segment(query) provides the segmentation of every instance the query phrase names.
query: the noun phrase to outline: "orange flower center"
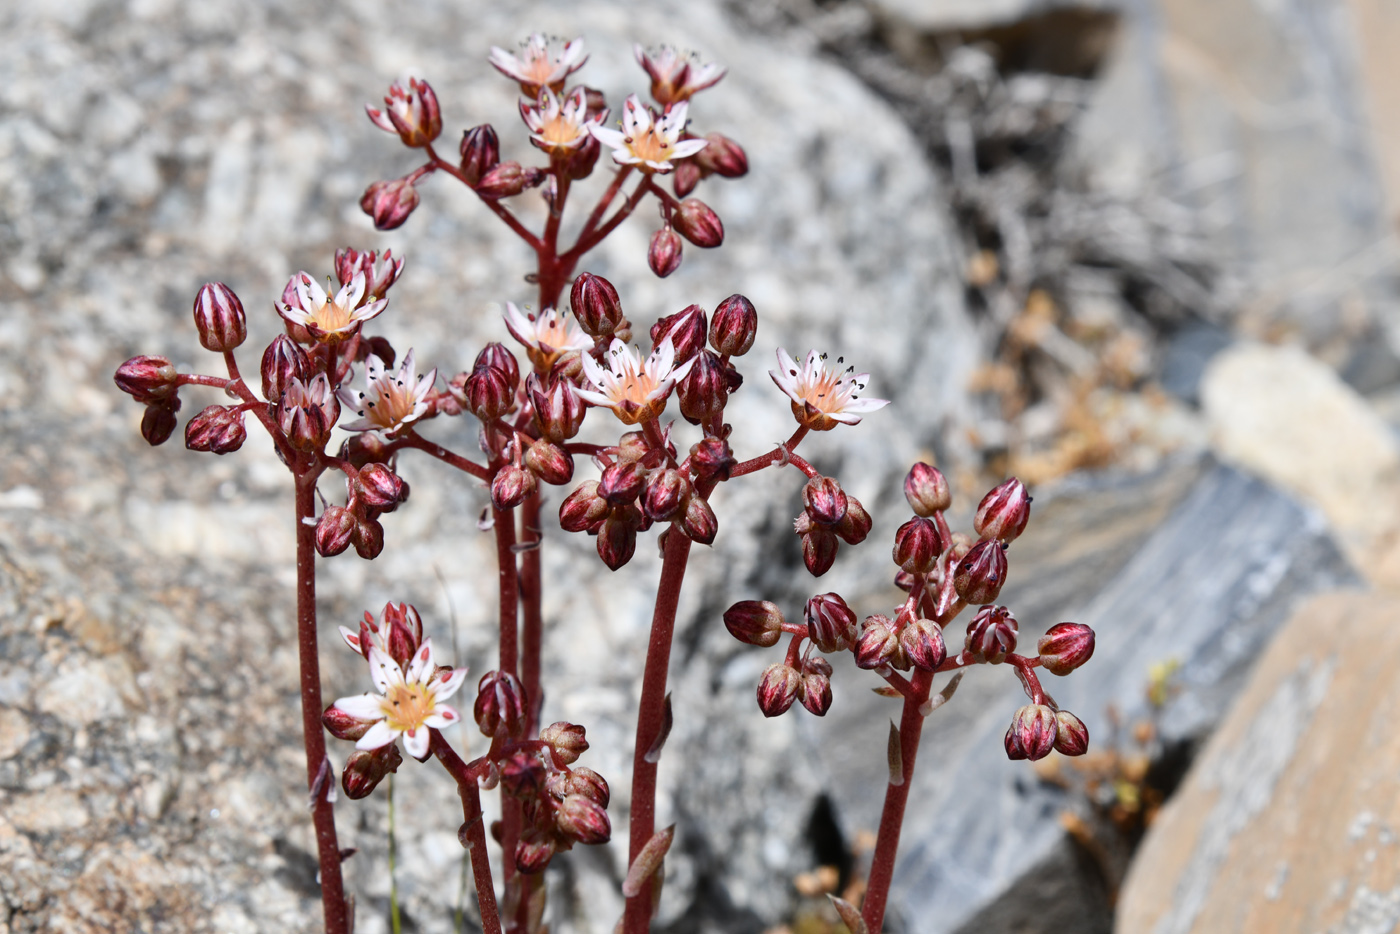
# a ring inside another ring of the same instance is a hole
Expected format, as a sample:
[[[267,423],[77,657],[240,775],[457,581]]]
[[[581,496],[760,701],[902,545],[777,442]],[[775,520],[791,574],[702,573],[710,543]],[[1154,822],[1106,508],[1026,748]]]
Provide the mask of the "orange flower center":
[[[407,387],[398,379],[393,379],[381,384],[378,400],[367,403],[367,419],[378,427],[386,429],[395,427],[412,414],[415,405],[413,397]]]
[[[382,706],[388,726],[396,731],[407,732],[421,727],[425,719],[432,714],[435,707],[435,701],[425,685],[413,683],[392,685],[381,701]]]
[[[655,127],[651,127],[639,136],[635,137],[629,142],[629,146],[634,156],[645,161],[662,162],[667,160],[671,151],[671,147],[662,136],[657,133]]]

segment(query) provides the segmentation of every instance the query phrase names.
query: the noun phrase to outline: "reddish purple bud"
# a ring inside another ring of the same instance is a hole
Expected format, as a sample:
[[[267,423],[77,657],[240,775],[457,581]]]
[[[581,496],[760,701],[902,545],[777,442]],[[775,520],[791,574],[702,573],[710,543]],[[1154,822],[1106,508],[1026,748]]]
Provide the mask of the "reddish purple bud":
[[[696,246],[703,248],[713,248],[721,245],[724,238],[724,229],[720,218],[710,207],[697,199],[690,198],[681,202],[678,209],[672,214],[672,223],[676,231]]]
[[[1082,756],[1088,751],[1089,737],[1086,725],[1075,715],[1066,711],[1056,712],[1057,730],[1054,749],[1066,756]]]
[[[402,226],[418,205],[419,197],[413,183],[404,178],[388,181],[377,181],[368,186],[360,201],[361,210],[371,217],[377,229],[388,231]]]
[[[748,170],[748,164],[745,152],[741,146],[732,140],[718,133],[710,133],[705,137],[709,144],[696,154],[695,159],[702,172],[706,174],[716,174],[728,178],[742,177]]]
[[[522,874],[529,875],[541,873],[546,869],[554,854],[556,846],[553,840],[541,835],[531,835],[518,841],[514,855],[515,868]]]
[[[526,382],[526,390],[531,401],[536,422],[542,437],[560,446],[576,435],[586,414],[587,405],[573,390],[568,381],[548,374],[542,378],[532,373]]]
[[[150,403],[144,412],[140,428],[143,438],[152,446],[157,446],[167,441],[177,426],[176,414],[180,406],[179,397],[173,397],[169,400]]]
[[[490,739],[501,733],[507,738],[518,738],[524,735],[528,718],[525,691],[516,677],[508,672],[488,671],[479,681],[477,698],[474,705],[474,716],[481,732]]]
[[[573,457],[561,447],[544,439],[538,439],[527,449],[523,458],[524,466],[542,481],[552,485],[562,485],[572,479],[574,467]]]
[[[911,468],[904,481],[904,493],[911,508],[918,517],[930,517],[936,512],[946,510],[951,504],[951,495],[948,481],[942,472],[927,463],[918,462]]]
[[[624,505],[633,503],[641,493],[648,477],[648,469],[639,461],[621,460],[610,465],[603,470],[599,483],[598,492],[613,505]]]
[[[318,554],[324,557],[331,557],[342,553],[349,548],[358,521],[350,510],[339,506],[326,506],[316,526],[315,545]]]
[[[782,663],[769,666],[762,675],[757,690],[758,705],[766,717],[776,717],[786,712],[794,702],[802,685],[802,677],[798,670]]]
[[[487,200],[496,200],[517,195],[528,189],[540,185],[547,177],[541,170],[534,168],[524,168],[516,161],[506,161],[496,165],[481,176],[475,189],[478,195]]]
[[[926,518],[915,517],[902,525],[896,532],[893,554],[893,561],[905,571],[915,574],[926,574],[935,566],[939,553],[939,533],[933,522]]]
[[[849,544],[855,545],[863,542],[870,532],[873,524],[870,516],[861,503],[852,495],[846,493],[847,507],[845,515],[835,527],[834,532]]]
[[[171,361],[161,356],[137,356],[126,361],[117,370],[113,378],[119,389],[131,395],[137,402],[146,403],[161,402],[175,397],[177,390],[177,372]]]
[[[340,404],[323,373],[305,383],[298,379],[292,379],[284,389],[278,404],[277,416],[279,428],[292,446],[303,451],[318,451],[323,448],[340,414]]]
[[[350,741],[356,741],[362,737],[377,720],[360,720],[345,712],[333,704],[323,712],[322,723],[329,732],[338,739]]]
[[[656,522],[670,521],[683,508],[692,491],[691,483],[678,470],[666,468],[651,471],[648,475],[642,493],[640,505],[644,515]]]
[[[804,615],[810,640],[823,652],[829,653],[851,648],[858,636],[858,628],[856,616],[840,595],[833,592],[810,597],[805,606]]]
[[[605,810],[594,801],[583,795],[572,794],[565,797],[556,814],[556,822],[560,831],[586,845],[594,845],[606,843],[610,839],[611,831],[610,822]]]
[[[1095,645],[1095,634],[1090,627],[1078,623],[1064,622],[1051,627],[1038,641],[1038,650],[1042,666],[1053,674],[1063,676],[1081,666],[1092,657]]]
[[[833,533],[815,528],[801,535],[804,563],[812,576],[819,577],[826,573],[833,565],[839,549],[839,541]]]
[[[479,352],[473,363],[473,368],[488,366],[501,370],[505,375],[508,386],[512,393],[520,383],[520,371],[518,361],[514,355],[506,346],[499,342],[490,342]]]
[[[966,603],[974,605],[989,603],[998,597],[1006,578],[1007,562],[1003,543],[995,540],[983,540],[972,547],[957,565],[954,577],[954,585],[957,593]]]
[[[1003,662],[1007,654],[1016,650],[1018,631],[1018,621],[1006,607],[988,605],[981,607],[967,628],[965,649],[975,661],[996,664]]]
[[[834,526],[844,518],[848,509],[848,499],[837,481],[829,477],[819,476],[810,479],[804,487],[802,494],[805,509],[812,522],[818,525],[828,527]]]
[[[515,407],[515,389],[507,372],[492,366],[477,366],[470,375],[465,377],[460,388],[455,390],[456,378],[449,386],[449,390],[461,405],[483,422],[490,422],[512,412]]]
[[[442,126],[440,109],[435,93],[426,81],[410,77],[405,85],[397,82],[391,85],[389,95],[384,98],[385,107],[383,111],[366,105],[366,110],[371,120],[383,130],[398,133],[404,145],[414,148],[420,148],[428,145],[440,135]]]
[[[617,291],[608,280],[588,272],[583,272],[575,279],[570,294],[571,309],[585,333],[596,338],[606,338],[625,322]]]
[[[201,344],[208,350],[218,353],[230,351],[241,345],[246,338],[246,315],[242,304],[234,292],[222,283],[205,283],[198,293],[193,305],[193,313]]]
[[[590,747],[586,739],[586,731],[583,726],[561,721],[553,724],[540,731],[539,738],[553,749],[556,760],[570,766]]]
[[[246,429],[242,410],[214,405],[206,408],[187,423],[185,433],[186,447],[192,450],[223,455],[238,450],[246,439]]]
[[[380,625],[383,630],[384,640],[388,653],[404,670],[408,669],[411,660],[421,646],[422,638],[422,622],[420,616],[414,607],[405,603],[396,604],[387,603],[382,613]]]
[[[598,529],[596,547],[600,558],[610,570],[616,571],[627,563],[635,553],[637,529],[640,525],[641,513],[634,507],[618,507],[613,509]]]
[[[648,265],[655,275],[661,278],[667,277],[678,269],[681,263],[683,249],[682,240],[669,225],[657,230],[651,239],[648,251]]]
[[[287,334],[280,334],[267,347],[261,360],[262,393],[268,402],[277,403],[292,379],[308,380],[311,370],[311,365],[305,352]]]
[[[566,497],[560,508],[560,522],[565,531],[574,532],[595,531],[607,517],[611,507],[607,500],[599,494],[597,481],[588,480],[584,482]]]
[[[690,448],[691,465],[699,481],[728,480],[731,467],[736,463],[730,447],[725,439],[717,437],[707,437]]]
[[[702,177],[701,169],[695,162],[693,158],[688,158],[673,162],[674,170],[672,177],[673,189],[677,198],[686,198],[695,189]]]
[[[597,139],[590,135],[583,143],[565,156],[562,167],[563,172],[570,178],[574,180],[580,180],[588,177],[594,169],[601,153],[601,147]]]
[[[941,628],[933,621],[920,618],[907,623],[899,632],[900,647],[909,660],[912,666],[924,671],[935,671],[946,659],[946,647]]]
[[[698,495],[689,498],[680,523],[683,532],[694,542],[706,545],[712,544],[717,534],[717,518],[713,510],[707,502]]]
[[[762,647],[770,647],[778,642],[782,634],[783,615],[777,606],[771,602],[747,600],[738,602],[725,611],[723,618],[727,630],[741,642]]]
[[[372,508],[381,512],[393,512],[407,497],[407,484],[382,462],[368,465],[359,471],[356,482],[359,501]]]
[[[362,251],[351,248],[339,248],[336,253],[335,262],[338,280],[342,286],[348,285],[357,273],[363,273],[367,289],[361,300],[361,304],[384,296],[401,275],[405,262],[403,258],[393,259],[391,250],[385,250],[381,259],[376,251]],[[380,346],[375,346],[372,351],[382,359],[387,367],[393,364],[392,348],[385,354]],[[370,338],[371,342],[382,339]]]
[[[568,777],[564,786],[566,794],[579,794],[597,803],[600,807],[607,808],[610,800],[610,790],[607,782],[603,777],[594,771],[585,767],[574,767]]]
[[[497,472],[491,481],[491,496],[493,504],[497,509],[508,510],[520,505],[537,487],[537,482],[534,474],[523,466],[512,463],[505,463]]]
[[[1056,712],[1048,706],[1040,704],[1028,704],[1017,710],[1005,737],[1004,744],[1008,757],[1013,760],[1024,759],[1035,761],[1045,757],[1055,746],[1058,730]],[[1087,744],[1087,731],[1084,738]]]
[[[499,163],[499,141],[496,133],[490,124],[482,124],[465,132],[459,148],[461,158],[460,167],[467,183],[473,186],[477,185],[482,177]]]
[[[887,665],[907,670],[909,663],[903,653],[895,624],[886,616],[878,614],[866,618],[853,648],[856,663],[859,668],[871,670]]]
[[[357,520],[355,527],[352,533],[352,542],[358,555],[365,560],[374,560],[382,551],[384,543],[384,531],[382,526],[377,520],[366,518]]]
[[[1029,519],[1031,499],[1024,485],[1019,479],[1012,477],[988,492],[979,505],[974,520],[974,527],[983,539],[996,540],[1009,543],[1022,533]]]
[[[728,367],[722,363],[719,356],[708,350],[704,350],[696,358],[689,372],[677,387],[682,416],[692,424],[699,424],[723,412],[727,403],[729,388],[727,373]]]
[[[824,716],[831,706],[832,700],[832,692],[830,682],[832,667],[826,659],[819,657],[807,658],[803,663],[801,685],[799,691],[799,700],[808,711],[817,716]]]
[[[754,343],[757,327],[757,316],[755,306],[741,294],[734,294],[724,300],[715,310],[711,318],[709,340],[712,347],[721,354],[739,356],[748,352]]]
[[[395,772],[402,763],[403,759],[396,743],[391,743],[377,749],[368,751],[358,750],[350,755],[345,764],[342,776],[342,787],[348,798],[356,800],[367,797],[388,774]]]
[[[516,797],[525,797],[537,794],[543,789],[546,778],[546,771],[537,753],[517,750],[500,763],[499,770],[501,784],[510,795]]]
[[[693,358],[705,348],[707,323],[705,311],[698,305],[691,305],[674,314],[660,318],[649,330],[653,346],[659,346],[668,336],[671,340],[676,364],[681,364]]]

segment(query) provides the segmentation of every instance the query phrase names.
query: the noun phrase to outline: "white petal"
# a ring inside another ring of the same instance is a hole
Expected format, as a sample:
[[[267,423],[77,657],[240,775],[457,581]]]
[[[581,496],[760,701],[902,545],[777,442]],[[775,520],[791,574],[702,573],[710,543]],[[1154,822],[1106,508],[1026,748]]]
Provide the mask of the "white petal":
[[[454,669],[445,681],[441,676],[434,678],[430,687],[436,699],[440,701],[452,696],[461,686],[468,672],[467,667],[460,667]]]
[[[430,741],[430,729],[426,726],[421,725],[403,734],[405,751],[415,759],[421,759],[426,756]]]
[[[703,149],[708,145],[708,141],[704,139],[681,140],[673,145],[670,157],[672,160],[681,159],[691,156]]]
[[[589,132],[604,146],[617,150],[626,150],[625,133],[618,130],[590,123],[588,127]]]
[[[369,656],[369,664],[372,681],[381,694],[387,693],[391,686],[404,683],[403,672],[395,661],[376,646],[371,646]]]
[[[869,398],[852,399],[844,405],[843,410],[846,413],[859,415],[875,411],[889,404],[889,400]]]
[[[596,387],[600,389],[606,389],[606,373],[602,368],[593,358],[591,354],[580,354],[580,363],[588,380]]]
[[[610,407],[614,404],[611,397],[595,392],[575,388],[574,392],[584,401],[597,406]]]
[[[356,748],[362,750],[374,750],[387,745],[395,740],[400,732],[391,728],[385,720],[380,720],[372,726],[356,743]]]
[[[461,717],[453,707],[440,704],[435,710],[435,712],[424,719],[423,723],[425,727],[441,730],[460,722]]]
[[[381,695],[366,693],[337,699],[333,706],[355,719],[364,720],[381,720],[385,717]]]
[[[353,631],[343,626],[339,626],[339,631],[347,645],[359,654],[363,654],[360,643],[360,637],[358,631]]]
[[[410,663],[406,678],[407,683],[416,683],[427,684],[435,667],[432,654],[431,638],[426,638],[422,643]]]

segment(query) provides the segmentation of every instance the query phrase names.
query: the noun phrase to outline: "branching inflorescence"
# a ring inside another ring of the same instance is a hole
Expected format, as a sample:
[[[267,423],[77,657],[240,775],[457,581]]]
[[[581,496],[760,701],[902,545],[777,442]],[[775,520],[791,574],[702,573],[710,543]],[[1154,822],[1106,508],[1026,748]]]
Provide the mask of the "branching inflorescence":
[[[580,39],[557,51],[537,34],[516,54],[493,48],[490,63],[521,87],[520,114],[546,166],[500,160],[494,128],[483,124],[464,133],[457,162],[436,153],[443,123],[434,89],[414,76],[397,83],[369,118],[427,159],[404,178],[370,184],[360,203],[381,230],[401,226],[419,203],[418,183],[440,171],[464,184],[536,253],[537,312],[507,303],[504,325],[525,354],[526,368],[503,343],[487,344],[471,369],[438,386],[437,369],[421,373],[412,349],[403,355],[365,327],[384,311],[405,261],[390,254],[340,249],[326,288],[304,271],[292,276],[276,305],[285,327],[261,355],[259,395],[243,377],[234,355],[247,336],[245,308],[227,285],[207,283],[195,297],[194,316],[202,346],[222,356],[227,376],[180,373],[165,357],[134,357],[117,370],[116,383],[147,407],[141,433],[154,446],[174,433],[183,385],[222,387],[232,404],[209,406],[185,424],[186,447],[224,455],[243,446],[249,414],[264,427],[294,480],[303,729],[327,933],[345,934],[353,923],[332,811],[336,786],[322,731],[354,744],[338,782],[349,798],[364,798],[408,756],[438,760],[457,784],[464,809],[459,836],[469,855],[485,931],[539,931],[544,904],[542,872],[557,851],[610,840],[609,783],[577,761],[588,748],[583,725],[541,721],[541,486],[571,483],[579,455],[591,458],[601,475],[578,484],[562,501],[558,520],[564,531],[594,535],[599,559],[613,571],[632,559],[639,535],[657,526],[662,561],[636,723],[623,932],[639,934],[650,926],[674,829],[655,827],[657,767],[672,720],[666,677],[677,608],[692,543],[712,544],[719,526],[709,500],[718,485],[767,468],[795,467],[807,478],[795,527],[808,571],[819,577],[833,565],[841,543],[859,545],[873,525],[863,505],[796,453],[807,434],[855,424],[888,403],[864,395],[869,377],[813,351],[801,363],[779,348],[771,378],[790,403],[797,430],[776,450],[740,462],[729,447],[728,404],[743,382],[731,361],[754,345],[758,319],[753,303],[736,293],[710,312],[693,304],[652,324],[648,355],[631,345],[633,331],[614,286],[577,264],[648,197],[656,198],[663,224],[650,241],[647,264],[662,278],[679,267],[683,239],[702,248],[720,246],[725,231],[715,211],[690,195],[707,176],[740,177],[748,171],[744,150],[720,134],[698,137],[689,130],[689,100],[725,74],[669,50],[636,56],[650,78],[653,107],[630,95],[615,130],[601,91],[567,84],[586,59]],[[1006,608],[993,605],[1006,576],[1005,548],[1026,527],[1031,497],[1014,477],[988,493],[975,515],[976,538],[952,533],[943,515],[951,500],[947,481],[935,467],[917,463],[904,483],[914,516],[895,533],[896,582],[909,596],[893,615],[858,616],[838,593],[814,595],[795,624],[770,602],[742,601],[723,614],[731,634],[764,648],[789,635],[785,657],[765,670],[757,689],[759,707],[771,718],[799,703],[820,717],[832,704],[830,652],[853,651],[857,664],[885,679],[880,692],[903,700],[903,715],[891,738],[885,808],[863,909],[834,900],[851,930],[880,930],[923,718],[951,697],[966,665],[1008,664],[1032,701],[1017,711],[1005,742],[1011,759],[1085,752],[1085,726],[1044,693],[1035,669],[1066,675],[1093,653],[1093,632],[1070,622],[1051,628],[1035,656],[1016,655],[1017,622]],[[498,667],[480,677],[471,713],[491,745],[484,755],[465,762],[440,731],[462,719],[452,701],[467,670],[440,664],[415,608],[391,603],[341,636],[365,661],[374,691],[343,696],[324,709],[317,660],[315,555],[377,557],[386,542],[381,518],[409,499],[397,462],[405,450],[439,459],[489,486],[499,573]],[[559,239],[572,184],[592,174],[605,147],[618,168],[566,248]],[[454,452],[418,433],[435,419],[466,414],[480,420],[480,459]],[[490,829],[503,851],[503,897],[496,900],[480,798],[482,788],[501,790],[501,821]],[[573,440],[590,412],[607,409],[628,429],[605,447]],[[503,202],[534,187],[549,207],[543,231],[531,231]],[[949,655],[944,631],[965,607],[979,606],[960,653]],[[688,448],[678,447],[665,412],[673,402],[698,436]],[[344,476],[344,505],[326,502],[318,487],[328,474]],[[351,433],[330,453],[334,428]],[[955,671],[935,693],[935,675]]]

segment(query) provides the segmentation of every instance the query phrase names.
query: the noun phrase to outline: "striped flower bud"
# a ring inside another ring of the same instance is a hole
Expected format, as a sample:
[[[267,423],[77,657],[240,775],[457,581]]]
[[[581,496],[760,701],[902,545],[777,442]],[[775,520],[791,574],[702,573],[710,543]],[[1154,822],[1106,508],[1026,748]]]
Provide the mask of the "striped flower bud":
[[[242,303],[231,289],[222,283],[213,282],[202,286],[194,301],[193,314],[201,343],[206,349],[218,353],[230,351],[241,345],[246,339],[246,316]]]
[[[744,295],[736,294],[725,299],[715,310],[711,318],[709,337],[710,344],[719,353],[738,357],[748,352],[754,343],[757,327],[757,313],[752,303]]]
[[[951,495],[948,481],[942,472],[927,463],[920,462],[913,464],[904,481],[904,493],[911,508],[918,517],[931,517],[934,513],[948,509],[951,504]]]
[[[974,520],[974,528],[983,539],[1000,541],[1009,543],[1022,533],[1029,519],[1031,499],[1024,485],[1019,479],[1012,477],[988,492],[979,505]]]
[[[735,603],[724,614],[724,623],[729,632],[741,642],[762,647],[770,647],[778,642],[782,634],[783,616],[777,605],[767,601],[746,600]]]

